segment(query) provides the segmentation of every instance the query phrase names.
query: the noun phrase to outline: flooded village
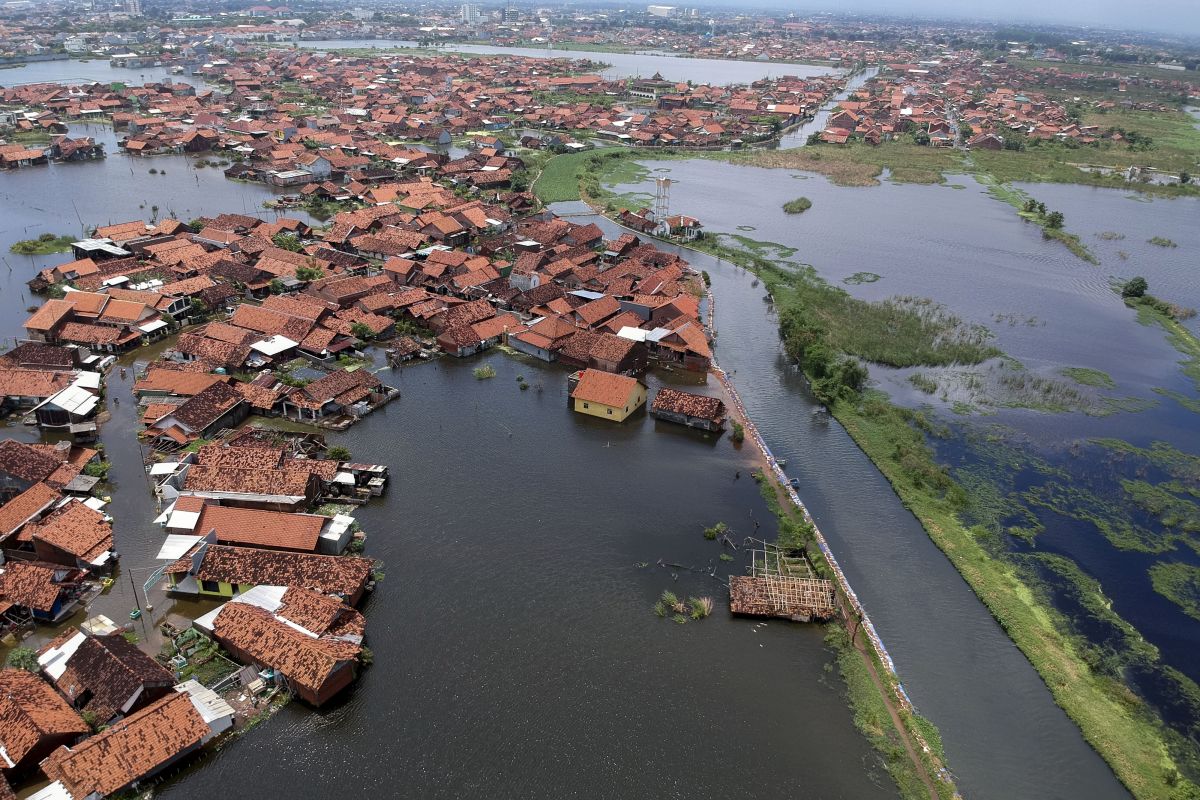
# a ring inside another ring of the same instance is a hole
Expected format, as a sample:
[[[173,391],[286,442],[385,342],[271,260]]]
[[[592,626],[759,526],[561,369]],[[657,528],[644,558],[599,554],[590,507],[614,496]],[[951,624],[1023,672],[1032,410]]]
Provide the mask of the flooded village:
[[[8,665],[0,674],[0,795],[67,800],[128,794],[393,792],[397,780],[424,797],[460,797],[503,786],[505,795],[561,796],[604,785],[615,795],[933,797],[1037,794],[1032,786],[1124,798],[1127,789],[1053,700],[1045,684],[941,555],[779,346],[777,296],[723,247],[752,228],[688,171],[708,154],[750,153],[840,180],[836,147],[909,146],[979,158],[1022,146],[1133,147],[1127,130],[1093,124],[1067,96],[1092,79],[909,39],[804,41],[812,26],[767,26],[754,37],[757,56],[717,18],[704,42],[629,27],[625,42],[689,55],[610,54],[639,73],[621,74],[597,51],[555,57],[498,46],[542,44],[536,19],[518,34],[497,18],[493,42],[414,50],[416,40],[456,38],[436,14],[431,28],[330,18],[304,27],[280,20],[181,23],[154,39],[80,37],[95,62],[37,61],[45,37],[35,24],[3,27],[24,65],[0,75],[0,188],[8,209],[0,362],[0,624]],[[1186,80],[1131,77],[1129,102],[1099,109],[1164,113],[1160,96]],[[1192,176],[1166,161],[1101,177],[1188,192]],[[877,579],[891,570],[938,591],[888,603]],[[937,663],[952,664],[962,714],[929,693]],[[728,63],[731,80],[676,78],[689,60],[697,76]],[[931,706],[954,735],[948,745],[921,713]],[[981,724],[1004,741],[994,747],[964,734]],[[579,23],[577,46],[613,41]],[[592,752],[573,772],[544,768]],[[647,152],[648,170],[623,159],[635,147]],[[821,67],[777,60],[778,49]],[[848,515],[880,525],[863,535]],[[930,635],[929,611],[946,623]]]
[[[134,104],[177,103],[173,118],[228,111],[184,87],[180,104],[169,86],[96,100],[125,136],[125,152],[187,153],[192,142],[239,158],[226,177],[302,184],[300,204],[333,211],[324,224],[227,212],[186,222],[158,217],[95,226],[68,244],[71,259],[48,266],[27,282],[41,302],[29,308],[23,334],[2,358],[9,416],[57,444],[6,443],[6,563],[0,575],[9,636],[37,643],[28,656],[55,689],[59,720],[37,733],[7,775],[17,785],[40,772],[49,782],[37,798],[102,796],[143,785],[293,696],[317,708],[342,694],[372,661],[361,604],[382,578],[353,513],[387,491],[390,465],[361,463],[325,439],[406,398],[393,377],[439,358],[464,359],[498,347],[517,359],[566,367],[537,379],[518,376],[519,391],[565,393],[571,411],[613,424],[648,413],[681,426],[721,434],[729,414],[721,397],[697,393],[712,362],[711,330],[703,323],[704,281],[686,261],[628,232],[607,240],[600,228],[537,211],[535,198],[508,185],[527,166],[493,136],[478,136],[460,159],[383,145],[374,137],[407,128],[407,120],[362,128],[353,117],[260,136],[279,121],[223,121],[216,136],[194,127],[179,131],[116,110]],[[121,576],[105,491],[112,456],[97,439],[122,402],[133,408],[137,445],[163,537],[153,566],[133,577],[129,621],[84,611]],[[41,105],[48,113],[21,121],[52,130],[92,109],[72,88],[19,87],[5,101]],[[139,675],[128,699],[103,703],[113,669]],[[150,591],[201,604],[194,619],[156,609]],[[683,377],[685,386],[660,388],[652,400],[643,377],[649,369]],[[742,613],[795,616],[802,610],[762,601]],[[155,658],[139,647],[145,619],[154,624]],[[111,753],[157,737],[164,745],[118,758]],[[491,364],[473,369],[476,382],[496,375]],[[329,63],[327,91],[341,91]],[[60,631],[62,620],[87,618]]]

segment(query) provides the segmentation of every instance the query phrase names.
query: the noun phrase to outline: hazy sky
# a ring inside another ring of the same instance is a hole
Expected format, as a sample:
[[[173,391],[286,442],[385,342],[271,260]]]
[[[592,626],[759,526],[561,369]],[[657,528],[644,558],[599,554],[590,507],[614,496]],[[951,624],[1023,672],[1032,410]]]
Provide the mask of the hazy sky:
[[[845,12],[874,12],[897,16],[912,14],[927,16],[953,18],[969,17],[1007,21],[1036,21],[1058,23],[1123,27],[1189,35],[1200,35],[1200,0],[987,0],[841,0],[802,0],[799,6]]]

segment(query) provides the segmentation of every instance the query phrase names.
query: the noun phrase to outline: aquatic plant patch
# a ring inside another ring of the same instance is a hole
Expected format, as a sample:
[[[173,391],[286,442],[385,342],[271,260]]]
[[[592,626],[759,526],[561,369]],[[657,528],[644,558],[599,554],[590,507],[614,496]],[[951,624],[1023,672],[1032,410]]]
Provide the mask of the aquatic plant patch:
[[[1178,562],[1159,562],[1150,568],[1149,573],[1154,590],[1181,608],[1185,614],[1200,621],[1200,567]]]

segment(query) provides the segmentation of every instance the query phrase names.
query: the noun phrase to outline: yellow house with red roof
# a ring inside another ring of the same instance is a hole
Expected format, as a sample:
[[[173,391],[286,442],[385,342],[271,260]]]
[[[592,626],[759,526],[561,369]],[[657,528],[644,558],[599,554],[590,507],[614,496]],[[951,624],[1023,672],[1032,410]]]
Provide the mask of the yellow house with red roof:
[[[647,387],[636,379],[628,376],[609,373],[593,369],[586,369],[576,374],[579,379],[570,394],[573,411],[617,422],[623,421],[645,404],[647,397]]]

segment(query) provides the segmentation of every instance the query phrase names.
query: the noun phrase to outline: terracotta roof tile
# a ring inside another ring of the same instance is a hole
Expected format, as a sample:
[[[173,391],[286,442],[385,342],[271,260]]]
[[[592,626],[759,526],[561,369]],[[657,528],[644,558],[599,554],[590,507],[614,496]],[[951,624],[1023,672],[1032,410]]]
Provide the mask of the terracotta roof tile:
[[[210,729],[193,705],[187,693],[172,693],[71,748],[61,747],[43,762],[43,771],[50,780],[61,781],[73,797],[82,798],[94,793],[102,797],[115,793],[137,780],[152,774],[183,753],[199,745],[210,734]]]
[[[25,670],[3,668],[0,672],[0,746],[11,761],[18,764],[36,747],[43,737],[88,733],[88,727],[81,717],[41,678]]]

